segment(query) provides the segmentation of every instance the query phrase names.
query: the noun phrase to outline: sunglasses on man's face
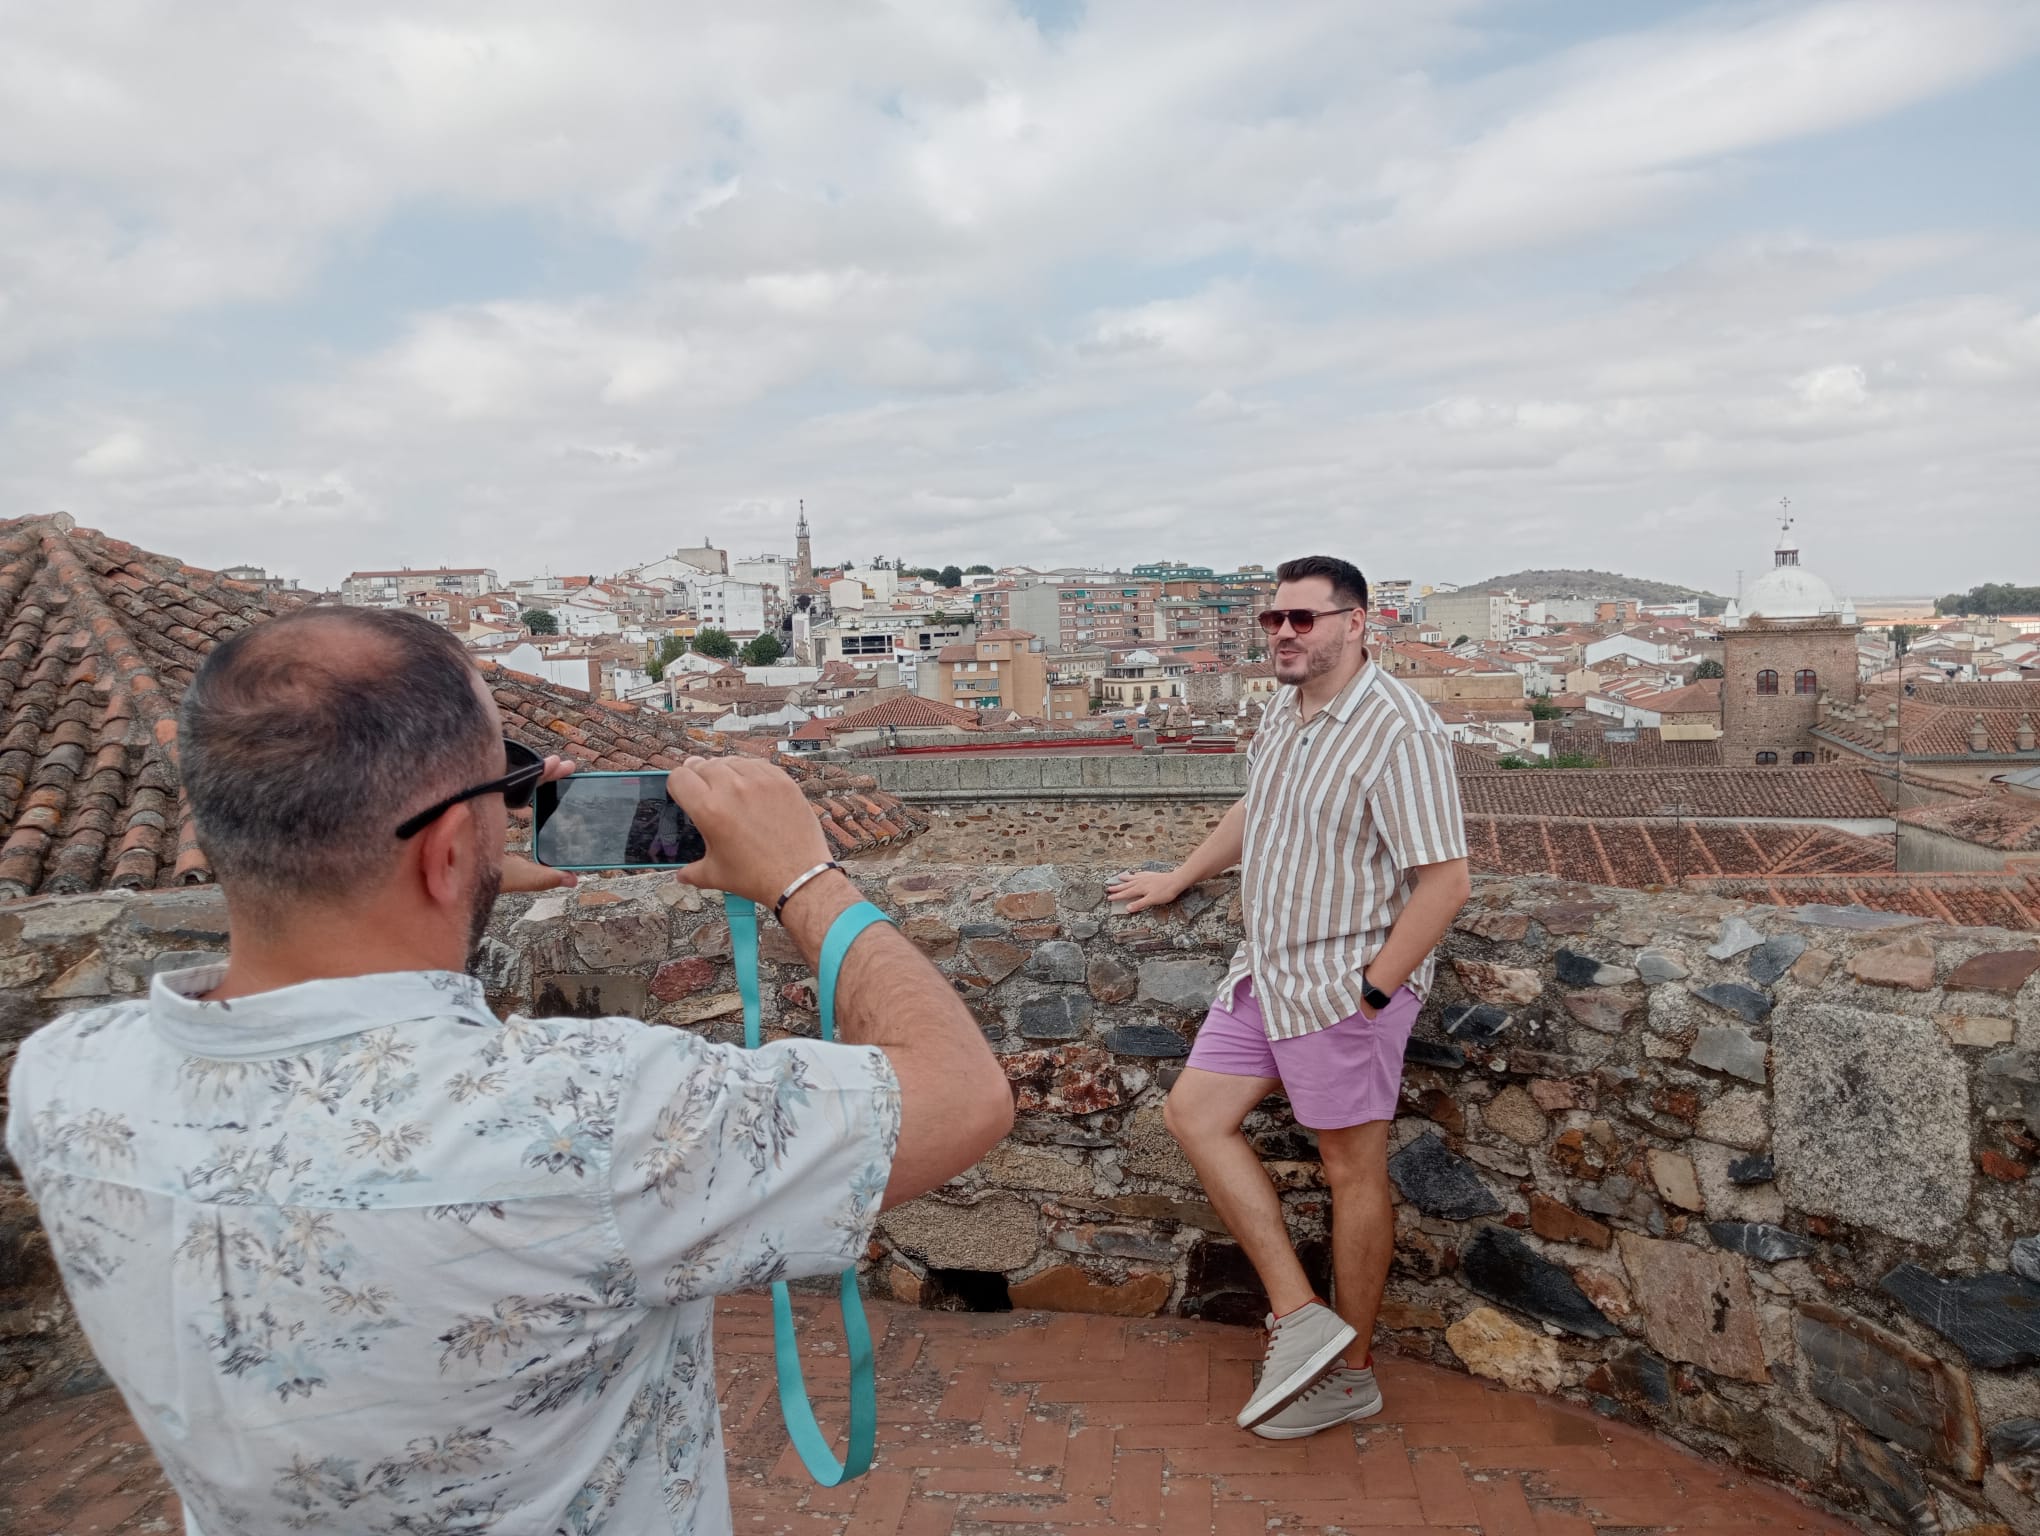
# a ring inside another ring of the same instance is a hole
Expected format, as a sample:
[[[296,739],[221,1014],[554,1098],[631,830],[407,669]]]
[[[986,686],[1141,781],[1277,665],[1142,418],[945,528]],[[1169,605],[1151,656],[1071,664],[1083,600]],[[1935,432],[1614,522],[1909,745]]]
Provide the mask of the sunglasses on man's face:
[[[529,805],[544,772],[544,757],[515,741],[506,738],[504,742],[507,771],[502,777],[464,789],[408,819],[398,826],[395,835],[400,841],[412,837],[456,805],[492,793],[502,793],[507,809],[520,811]]]
[[[1260,626],[1268,635],[1276,635],[1286,621],[1299,637],[1311,633],[1318,618],[1357,611],[1355,605],[1327,610],[1313,610],[1305,608],[1273,608],[1259,612],[1257,619]]]

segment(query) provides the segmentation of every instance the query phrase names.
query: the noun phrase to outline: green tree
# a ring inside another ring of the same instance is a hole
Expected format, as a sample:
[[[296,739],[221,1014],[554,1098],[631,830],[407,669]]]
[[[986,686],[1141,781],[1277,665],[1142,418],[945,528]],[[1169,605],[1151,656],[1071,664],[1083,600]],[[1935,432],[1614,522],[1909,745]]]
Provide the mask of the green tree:
[[[1902,660],[1909,651],[1913,640],[1928,631],[1929,626],[1920,625],[1896,624],[1891,627],[1889,632],[1897,657]]]
[[[1547,698],[1538,697],[1530,700],[1529,707],[1534,719],[1541,720],[1550,720],[1560,718],[1564,713],[1563,708]]]
[[[963,575],[990,575],[995,574],[994,568],[984,564],[974,564],[965,568]]]
[[[1973,588],[1967,593],[1951,594],[1936,601],[1936,612],[1941,615],[1992,616],[2040,612],[2040,586],[2023,586],[2006,583],[1986,583]]]
[[[923,567],[912,570],[909,574],[919,579],[940,584],[941,572],[938,568],[928,567]]]
[[[697,631],[693,639],[693,648],[698,654],[719,660],[727,661],[737,656],[738,648],[736,642],[722,629],[711,626]]]
[[[761,667],[773,665],[785,653],[777,636],[769,631],[761,633],[745,645],[740,653],[743,663],[747,666]]]
[[[1725,678],[1725,668],[1721,662],[1710,658],[1701,660],[1694,673],[1694,680],[1719,679]]]
[[[556,636],[558,632],[558,622],[556,616],[550,611],[535,608],[524,611],[520,616],[520,622],[534,635]]]
[[[962,585],[963,573],[957,565],[951,564],[942,568],[936,578],[940,586],[946,589],[955,589]]]
[[[648,676],[654,681],[661,681],[668,666],[686,652],[687,644],[685,637],[675,634],[669,634],[661,639],[656,645],[648,647],[649,657],[646,668]]]

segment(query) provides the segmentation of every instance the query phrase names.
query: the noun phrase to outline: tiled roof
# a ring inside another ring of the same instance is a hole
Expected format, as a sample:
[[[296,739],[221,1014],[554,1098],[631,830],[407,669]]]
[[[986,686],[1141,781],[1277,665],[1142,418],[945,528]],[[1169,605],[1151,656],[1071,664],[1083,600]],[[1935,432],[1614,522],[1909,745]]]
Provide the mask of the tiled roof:
[[[1984,756],[2016,755],[2022,720],[2040,730],[2040,682],[1919,683],[1910,697],[1897,685],[1878,685],[1865,689],[1857,718],[1847,718],[1831,710],[1823,715],[1818,728],[1824,733],[1875,752],[1882,752],[1884,718],[1894,702],[1899,705],[1902,749],[1907,756],[1970,756],[1970,735],[1977,720],[1982,721],[1988,746]]]
[[[1499,750],[1493,746],[1482,744],[1478,745],[1455,740],[1452,745],[1455,772],[1461,776],[1499,772],[1497,765],[1500,755]]]
[[[724,756],[738,741],[715,732],[688,728],[678,717],[630,706],[596,712],[570,693],[526,675],[491,666],[484,674],[501,712],[507,733],[536,751],[573,757],[582,768],[609,771],[671,769],[687,756]],[[874,779],[849,774],[839,767],[793,762],[786,770],[801,783],[835,854],[854,852],[898,841],[926,827],[926,818],[877,787]]]
[[[788,739],[799,741],[830,741],[832,737],[826,723],[819,719],[809,719],[792,732]]]
[[[830,723],[836,731],[846,731],[888,727],[904,729],[913,728],[976,729],[978,722],[974,712],[956,708],[914,695],[898,695],[861,708],[852,708]]]
[[[1553,722],[1548,739],[1554,755],[1581,754],[1603,767],[1627,769],[1658,768],[1699,768],[1723,766],[1719,741],[1664,741],[1658,728],[1637,728],[1635,742],[1605,740],[1603,732],[1611,727],[1596,721],[1579,723]]]
[[[1708,679],[1664,692],[1642,697],[1636,701],[1649,709],[1662,713],[1710,713],[1718,716],[1722,710],[1721,681],[1717,679]]]
[[[2040,931],[2040,871],[2023,866],[2003,873],[1850,875],[1780,877],[1765,879],[1701,879],[1687,883],[1733,899],[1785,906],[1816,904],[1864,907],[1880,911],[1909,914],[1944,924]]]
[[[1693,876],[1758,876],[1891,871],[1894,858],[1892,840],[1862,838],[1824,828],[1777,822],[1715,823],[1657,820],[1593,820],[1527,816],[1469,816],[1465,818],[1470,860],[1475,870],[1505,874],[1550,874],[1583,882],[1639,888],[1674,884]]]
[[[1847,766],[1790,768],[1698,768],[1666,773],[1617,770],[1530,769],[1461,775],[1459,789],[1468,814],[1557,816],[1587,818],[1684,817],[1819,818],[1884,818],[1891,810],[1867,771]]]
[[[2040,799],[2023,795],[2004,794],[1978,797],[1903,813],[1901,819],[1909,824],[2010,853],[2040,852]]]
[[[193,883],[211,878],[176,789],[175,713],[190,678],[214,644],[253,623],[300,605],[297,599],[196,569],[74,525],[63,515],[0,522],[0,825],[0,897]]]

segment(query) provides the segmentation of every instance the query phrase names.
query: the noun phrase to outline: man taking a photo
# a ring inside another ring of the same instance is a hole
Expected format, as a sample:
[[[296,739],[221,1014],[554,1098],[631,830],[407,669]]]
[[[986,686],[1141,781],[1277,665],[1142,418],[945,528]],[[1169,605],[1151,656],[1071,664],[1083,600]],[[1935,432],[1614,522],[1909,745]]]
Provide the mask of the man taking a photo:
[[[189,1533],[264,1536],[282,1530],[728,1533],[731,1529],[711,1341],[713,1297],[854,1265],[881,1209],[933,1188],[971,1165],[1010,1128],[1011,1091],[974,1021],[945,979],[890,925],[871,928],[852,945],[840,975],[841,1045],[789,1039],[749,1052],[625,1018],[496,1019],[465,965],[505,877],[506,812],[566,766],[507,748],[493,700],[459,642],[412,613],[317,607],[245,630],[213,650],[184,699],[179,735],[182,783],[230,911],[229,962],[157,977],[148,998],[66,1015],[25,1042],[12,1075],[7,1144],[35,1198],[82,1326],[182,1499]],[[776,766],[733,759],[687,761],[669,780],[710,850],[683,878],[768,904],[829,854],[801,790]],[[832,868],[789,897],[783,918],[809,963],[857,888]],[[518,883],[564,883],[517,860]]]
[[[1241,863],[1245,936],[1166,1105],[1166,1121],[1270,1296],[1269,1343],[1254,1391],[1237,1421],[1267,1439],[1298,1438],[1381,1410],[1368,1346],[1394,1250],[1393,1213],[1386,1168],[1388,1128],[1397,1108],[1403,1050],[1436,966],[1433,952],[1469,893],[1466,846],[1449,739],[1430,705],[1371,661],[1366,645],[1367,584],[1360,571],[1345,560],[1315,555],[1280,565],[1274,607],[1260,616],[1282,685],[1249,748],[1249,792],[1176,871],[1120,875],[1109,894],[1131,912],[1174,901],[1193,885]],[[1314,1294],[1290,1240],[1278,1194],[1241,1128],[1248,1113],[1279,1088],[1300,1124],[1315,1132],[1333,1204],[1334,1309]]]

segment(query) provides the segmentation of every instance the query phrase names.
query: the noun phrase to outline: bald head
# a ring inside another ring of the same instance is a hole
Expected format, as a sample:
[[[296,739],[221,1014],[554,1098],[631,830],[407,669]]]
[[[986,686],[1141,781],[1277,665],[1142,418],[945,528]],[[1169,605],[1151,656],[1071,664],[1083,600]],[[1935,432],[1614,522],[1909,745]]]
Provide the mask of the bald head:
[[[276,903],[327,903],[380,882],[400,855],[394,829],[407,815],[450,792],[503,772],[500,730],[469,655],[452,636],[418,615],[403,611],[312,608],[252,627],[218,646],[199,669],[180,710],[180,771],[202,845],[217,876],[230,892],[239,886]]]

